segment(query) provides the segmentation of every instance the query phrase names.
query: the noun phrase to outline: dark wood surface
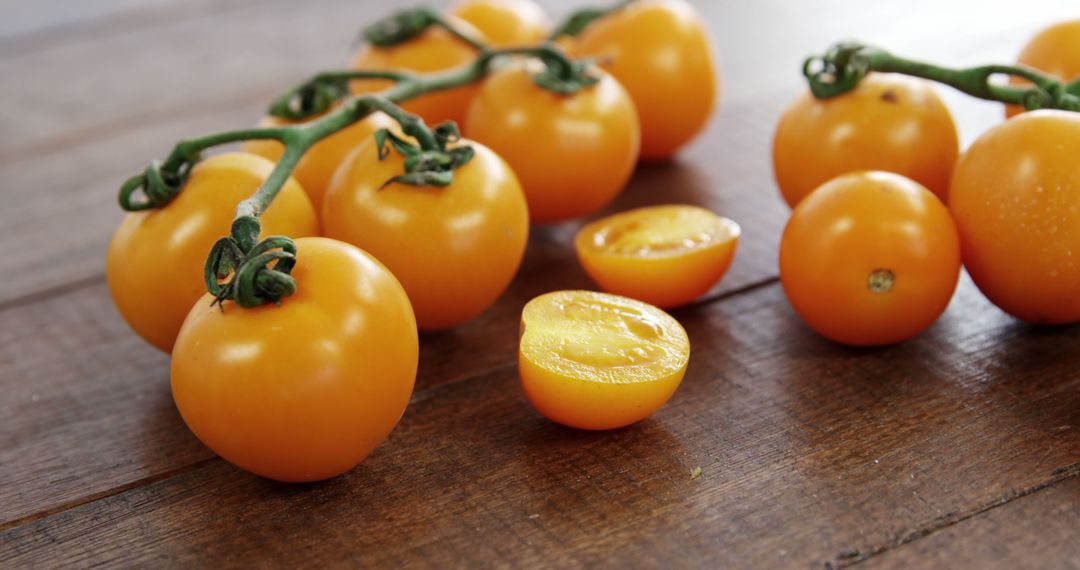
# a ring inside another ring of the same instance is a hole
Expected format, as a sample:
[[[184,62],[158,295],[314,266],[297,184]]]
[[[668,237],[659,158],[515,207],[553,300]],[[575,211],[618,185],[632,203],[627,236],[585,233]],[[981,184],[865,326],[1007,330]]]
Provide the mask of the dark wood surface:
[[[722,109],[704,136],[671,165],[642,167],[611,211],[649,203],[684,202],[704,204],[742,223],[744,237],[730,275],[703,301],[673,313],[689,331],[694,353],[684,384],[669,404],[646,422],[609,433],[582,433],[551,424],[528,408],[516,383],[516,333],[521,305],[541,291],[590,286],[569,248],[577,223],[534,230],[524,265],[510,290],[490,312],[451,332],[423,336],[418,388],[399,428],[365,463],[345,476],[315,485],[282,485],[258,479],[217,459],[184,428],[168,394],[168,359],[131,334],[110,305],[102,273],[104,246],[121,216],[114,203],[115,186],[181,137],[251,124],[274,93],[321,68],[341,66],[358,25],[386,11],[374,2],[255,0],[1,1],[0,70],[0,273],[0,568],[119,565],[251,566],[296,565],[762,567],[1079,567],[1080,328],[1041,329],[1015,322],[985,301],[966,278],[943,319],[912,342],[882,349],[854,350],[831,344],[806,329],[790,309],[776,280],[776,247],[787,214],[771,179],[768,147],[779,111],[800,89],[800,58],[839,39],[858,37],[909,55],[957,65],[1009,60],[1037,27],[1077,12],[1071,2],[1034,1],[1018,7],[981,2],[860,3],[855,1],[699,3],[715,37],[724,77]],[[1000,108],[943,91],[967,142],[1001,117]],[[562,0],[545,4],[557,15],[573,3]]]

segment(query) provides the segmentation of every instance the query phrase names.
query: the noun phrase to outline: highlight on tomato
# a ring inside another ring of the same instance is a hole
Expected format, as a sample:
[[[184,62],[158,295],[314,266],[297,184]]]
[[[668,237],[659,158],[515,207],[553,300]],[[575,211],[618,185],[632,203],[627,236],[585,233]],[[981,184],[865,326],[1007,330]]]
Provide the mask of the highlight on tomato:
[[[419,187],[401,183],[383,184],[404,172],[404,157],[392,150],[380,161],[377,144],[371,140],[354,153],[338,171],[324,200],[323,218],[325,235],[351,243],[374,255],[400,279],[413,305],[420,328],[427,330],[445,329],[467,321],[487,309],[508,286],[520,264],[528,236],[528,211],[520,183],[506,162],[482,144],[463,139],[455,144],[472,146],[476,156],[453,172],[453,183],[446,187]]]
[[[641,159],[656,161],[669,159],[703,130],[714,110],[718,96],[719,78],[707,27],[694,7],[684,0],[638,0],[616,10],[590,24],[570,45],[575,57],[593,57],[625,87],[636,106],[642,133]]]
[[[976,140],[960,158],[953,176],[949,204],[959,230],[965,267],[975,283],[991,302],[1013,316],[1032,323],[1063,324],[1080,322],[1080,160],[1080,114],[1068,111],[1040,110],[1023,113],[987,131]]]
[[[551,23],[543,9],[534,0],[460,0],[448,10],[448,14],[456,17],[474,26],[490,43],[494,47],[502,47],[535,44],[543,41],[550,32]]]
[[[218,455],[239,467],[265,477],[288,482],[316,481],[340,475],[358,464],[384,440],[399,421],[412,394],[418,362],[418,339],[414,316],[404,290],[392,274],[372,256],[348,244],[325,238],[297,238],[297,261],[291,275],[299,282],[295,293],[276,304],[243,309],[229,300],[217,308],[208,292],[192,308],[177,339],[171,366],[172,393],[183,419],[195,435]]]
[[[684,305],[705,294],[724,276],[734,257],[741,232],[738,224],[701,207],[686,205],[665,205],[638,208],[599,219],[583,227],[576,235],[575,246],[578,258],[589,276],[605,291],[633,298],[664,308]]]
[[[633,103],[618,81],[598,68],[590,71],[599,80],[571,94],[554,93],[537,85],[532,77],[543,70],[543,64],[536,59],[512,64],[493,73],[483,84],[470,107],[464,127],[465,135],[488,146],[506,160],[517,175],[525,192],[532,222],[551,223],[586,215],[602,208],[619,194],[633,173],[640,145],[640,131]]]
[[[359,70],[387,70],[425,72],[443,71],[471,63],[478,55],[477,49],[438,26],[430,26],[418,36],[394,46],[382,47],[369,44],[363,45],[353,58],[352,68]],[[421,116],[425,122],[432,125],[448,121],[463,124],[469,104],[477,88],[474,84],[422,95],[400,105],[407,111]],[[353,93],[371,93],[381,91],[393,85],[389,80],[364,79],[351,82],[350,88]],[[452,16],[445,16],[453,25],[469,36],[481,41],[485,40],[484,36],[470,24]]]
[[[519,358],[520,379],[527,399],[538,412],[552,421],[578,429],[603,430],[624,427],[646,418],[668,401],[678,387],[685,373],[690,353],[689,340],[682,326],[664,311],[645,303],[616,295],[586,291],[559,291],[539,296],[527,303],[522,313]]]
[[[106,257],[106,275],[110,293],[117,309],[132,329],[151,344],[167,353],[171,351],[179,329],[191,307],[205,292],[202,274],[208,252],[216,241],[229,233],[237,205],[256,191],[270,174],[274,164],[262,157],[247,153],[229,153],[209,157],[196,164],[180,192],[165,207],[128,213],[112,237]],[[311,203],[300,186],[291,177],[261,219],[263,236],[286,235],[298,237],[319,235],[319,224]]]
[[[895,74],[870,73],[853,91],[828,99],[817,99],[808,90],[797,98],[784,112],[777,127],[773,142],[773,164],[776,181],[786,202],[793,208],[815,188],[839,175],[862,170],[882,170],[896,173],[915,180],[944,200],[947,195],[951,172],[959,152],[957,131],[951,115],[928,81]]]
[[[864,171],[838,176],[812,192],[796,206],[783,233],[780,248],[780,277],[785,293],[797,313],[813,330],[838,343],[861,346],[886,345],[909,339],[929,327],[945,310],[956,288],[960,271],[960,245],[957,229],[947,208],[932,192],[916,182],[893,173]]]
[[[1036,69],[1057,77],[1066,83],[1080,79],[1080,18],[1056,23],[1040,31],[1025,45],[1017,59],[1017,63]],[[1014,105],[1006,105],[1006,116],[1011,117],[1024,111],[1022,107]],[[1015,77],[1010,77],[1010,84],[1024,84],[1028,81]]]
[[[373,138],[375,132],[384,128],[396,129],[398,124],[382,112],[376,112],[346,128],[320,141],[307,150],[296,166],[292,175],[299,182],[311,201],[316,213],[320,213],[324,195],[336,170],[349,154],[366,141]],[[276,140],[249,140],[243,147],[244,151],[259,155],[276,162],[283,155],[284,146]],[[273,116],[267,116],[259,122],[258,127],[274,127],[295,123]]]

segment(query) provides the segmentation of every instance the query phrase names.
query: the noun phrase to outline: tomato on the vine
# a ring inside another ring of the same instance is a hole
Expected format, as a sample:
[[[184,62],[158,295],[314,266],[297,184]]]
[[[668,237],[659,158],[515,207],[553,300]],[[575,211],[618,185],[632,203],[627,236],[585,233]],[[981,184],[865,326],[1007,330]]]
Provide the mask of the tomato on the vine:
[[[1067,111],[1040,110],[1025,113],[987,131],[976,140],[960,159],[953,176],[949,204],[959,230],[965,267],[980,290],[997,306],[1020,319],[1035,323],[1062,324],[1080,321],[1080,154],[1080,114]]]
[[[339,475],[355,466],[386,438],[401,417],[412,394],[418,362],[418,337],[413,313],[404,290],[392,274],[370,255],[348,244],[325,238],[297,238],[297,262],[292,273],[298,284],[295,293],[276,304],[244,309],[228,300],[220,308],[212,305],[213,296],[207,294],[191,309],[177,339],[171,366],[172,393],[183,419],[198,438],[220,456],[243,469],[280,481],[315,481]]]
[[[575,248],[579,259],[589,276],[608,292],[629,297],[662,307],[674,307],[688,303],[704,294],[724,276],[734,257],[741,230],[738,224],[703,208],[686,205],[666,205],[640,208],[608,216],[584,226],[575,237]]]
[[[114,234],[107,251],[106,274],[111,295],[118,310],[134,331],[162,351],[170,352],[181,325],[192,305],[205,291],[203,268],[212,244],[229,233],[237,205],[256,191],[270,174],[274,164],[265,158],[246,153],[230,153],[208,157],[196,164],[178,195],[163,208],[128,213]],[[319,224],[311,203],[299,185],[291,177],[262,217],[262,235],[285,235],[297,237],[319,235]]]
[[[959,152],[958,136],[952,116],[927,81],[894,74],[871,73],[850,92],[825,100],[816,99],[808,90],[795,100],[783,114],[775,132],[773,144],[773,165],[777,183],[785,200],[792,207],[818,186],[839,175],[862,170],[883,170],[906,176],[925,186],[943,200],[947,195],[950,174]]]
[[[599,75],[599,82],[567,95],[553,93],[535,84],[531,77],[543,68],[539,61],[515,63],[493,73],[484,83],[469,109],[464,131],[466,135],[490,147],[508,162],[518,177],[527,197],[531,219],[535,222],[555,222],[592,213],[610,202],[625,186],[633,171],[638,156],[640,132],[632,101],[624,89],[608,74],[598,69],[589,71]]]
[[[323,197],[336,170],[349,154],[374,135],[381,128],[397,128],[397,123],[388,116],[380,112],[376,112],[348,127],[318,142],[306,152],[294,169],[293,175],[307,194],[316,212],[320,213]],[[245,143],[242,150],[276,161],[282,156],[284,148],[280,142],[273,140],[253,140]],[[269,115],[259,122],[259,127],[274,127],[295,123]]]
[[[325,235],[357,245],[375,256],[398,277],[411,299],[419,326],[424,330],[443,329],[465,322],[490,306],[509,284],[522,259],[528,235],[528,213],[522,189],[512,170],[499,156],[481,144],[463,139],[455,144],[472,146],[476,154],[469,162],[453,171],[453,183],[446,187],[418,187],[396,182],[382,188],[389,179],[404,173],[403,157],[393,150],[381,161],[374,141],[363,145],[340,169],[324,199],[323,218]]]
[[[670,157],[702,131],[715,107],[719,82],[706,26],[693,6],[684,0],[639,0],[622,7],[590,24],[571,44],[574,56],[598,57],[600,62],[628,91],[636,107],[641,127],[641,158],[648,160],[663,160]]]
[[[1016,62],[1047,73],[1067,83],[1080,79],[1080,19],[1076,19],[1057,23],[1042,30],[1029,41],[1022,50]],[[1022,107],[1014,105],[1006,105],[1006,115],[1010,117],[1024,111]],[[1010,83],[1023,85],[1027,81],[1014,77],[1010,77]]]
[[[550,31],[551,24],[543,10],[534,0],[461,0],[451,7],[448,13],[475,26],[494,47],[502,47],[534,44],[543,41]]]
[[[960,269],[960,246],[956,228],[947,208],[923,186],[899,175],[883,172],[857,172],[837,177],[812,192],[796,206],[782,236],[780,250],[780,276],[783,288],[795,310],[810,327],[829,339],[848,345],[885,345],[912,338],[932,324],[946,308],[957,285]]]
[[[670,399],[682,380],[689,360],[690,346],[686,332],[676,320],[660,309],[636,300],[609,294],[586,291],[559,291],[539,296],[528,303],[522,312],[519,354],[519,374],[526,397],[536,410],[552,421],[579,429],[602,430],[623,427],[648,417]]]
[[[470,63],[478,56],[477,50],[466,42],[454,36],[441,27],[431,26],[415,38],[391,47],[382,47],[366,44],[358,51],[353,60],[352,67],[358,70],[392,70],[422,72],[444,71]],[[419,96],[404,103],[400,106],[409,112],[419,115],[431,126],[450,120],[462,125],[470,102],[477,89],[476,85],[466,85]],[[381,91],[393,85],[389,80],[364,80],[351,81],[352,93],[369,93]],[[454,26],[470,36],[480,40],[484,39],[483,35],[471,25],[452,16],[447,16]]]

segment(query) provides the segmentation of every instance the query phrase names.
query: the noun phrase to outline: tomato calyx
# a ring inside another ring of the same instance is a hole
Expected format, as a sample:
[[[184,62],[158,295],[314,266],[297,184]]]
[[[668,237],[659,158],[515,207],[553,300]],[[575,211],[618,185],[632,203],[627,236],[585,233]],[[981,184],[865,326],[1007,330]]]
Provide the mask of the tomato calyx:
[[[381,129],[375,133],[375,138],[379,160],[385,159],[393,149],[403,156],[405,173],[391,178],[384,182],[380,190],[396,182],[419,187],[447,187],[453,182],[453,171],[469,162],[475,155],[472,147],[465,145],[447,148],[448,144],[456,142],[461,138],[458,128],[453,122],[446,122],[435,127],[432,131],[433,136],[427,144],[417,144],[400,137],[388,129]]]
[[[131,212],[163,207],[175,198],[180,191],[199,158],[199,152],[186,153],[179,149],[163,163],[157,160],[152,161],[143,173],[134,176],[125,181],[120,190],[118,200],[122,209]],[[142,197],[138,198],[136,192],[141,192]]]
[[[585,88],[596,84],[600,79],[599,75],[593,72],[594,64],[593,60],[570,60],[560,53],[554,56],[545,53],[540,56],[540,60],[544,65],[544,69],[531,75],[532,81],[538,86],[548,91],[561,95],[571,95]]]
[[[606,8],[586,8],[580,9],[572,13],[559,25],[554,29],[550,36],[551,39],[556,39],[563,36],[576,37],[595,21],[630,4],[634,0],[623,0],[610,7]]]
[[[212,248],[204,269],[204,279],[207,289],[215,298],[213,302],[224,310],[225,300],[232,300],[242,307],[249,308],[270,303],[279,304],[282,298],[293,294],[296,289],[296,281],[290,274],[296,262],[296,245],[292,239],[282,236],[268,237],[245,250],[238,239],[231,235],[218,240]],[[254,218],[240,218],[234,224],[234,233],[245,233],[253,229],[258,236],[258,221]]]
[[[361,32],[361,39],[375,46],[384,48],[391,47],[407,42],[419,36],[432,26],[442,27],[454,36],[478,50],[488,49],[482,42],[456,27],[445,19],[440,13],[430,8],[421,7],[399,11],[368,26]]]

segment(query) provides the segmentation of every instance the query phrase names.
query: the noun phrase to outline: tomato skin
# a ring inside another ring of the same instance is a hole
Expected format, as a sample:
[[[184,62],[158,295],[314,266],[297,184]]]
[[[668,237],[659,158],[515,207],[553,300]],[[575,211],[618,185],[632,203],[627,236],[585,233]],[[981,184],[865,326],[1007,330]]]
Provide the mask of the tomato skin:
[[[244,309],[230,301],[222,307],[211,306],[212,296],[206,294],[192,308],[177,339],[171,367],[172,393],[183,419],[200,440],[230,463],[262,476],[286,482],[316,481],[336,476],[354,467],[382,442],[398,422],[412,394],[418,362],[418,341],[415,321],[406,294],[392,274],[374,258],[353,246],[325,238],[297,239],[297,263],[292,273],[298,284],[296,293],[276,304]]]
[[[530,77],[541,69],[538,62],[517,63],[496,72],[485,81],[470,108],[465,127],[465,135],[488,146],[507,161],[520,180],[528,201],[531,219],[535,223],[552,223],[592,213],[609,203],[625,186],[633,172],[640,144],[640,133],[632,101],[617,81],[602,71],[600,81],[571,95],[559,95],[540,88]]]
[[[478,55],[477,50],[440,27],[432,26],[417,37],[396,46],[382,47],[365,44],[354,56],[351,67],[358,70],[391,70],[425,72],[444,71],[471,63]],[[426,123],[433,126],[446,121],[454,121],[459,125],[463,124],[469,104],[478,87],[473,84],[427,94],[403,103],[401,107],[407,111],[421,116]],[[351,83],[352,93],[368,93],[379,92],[392,86],[392,82],[385,80],[356,80]],[[449,15],[451,21],[470,36],[483,40],[483,35],[471,25]]]
[[[647,304],[620,296],[588,291],[557,291],[536,297],[526,305],[522,313],[521,336],[519,351],[519,372],[523,390],[530,404],[548,419],[570,427],[589,430],[615,429],[641,421],[665,404],[677,389],[685,373],[690,353],[689,340],[683,327],[668,314]]]
[[[493,47],[501,47],[534,44],[543,41],[550,32],[551,23],[541,7],[532,0],[460,0],[447,13],[471,24],[485,36]]]
[[[650,161],[667,160],[703,130],[714,110],[718,96],[719,79],[707,28],[693,6],[684,0],[639,0],[592,23],[572,43],[575,56],[596,57],[611,61],[601,63],[628,91],[637,109],[642,134],[641,158]]]
[[[953,177],[949,205],[956,220],[962,245],[964,264],[975,283],[991,302],[1017,318],[1033,323],[1062,324],[1080,321],[1080,164],[1080,114],[1066,111],[1040,110],[1021,114],[987,131],[974,142],[960,159]]]
[[[808,90],[795,100],[782,116],[774,136],[773,161],[775,178],[785,200],[792,207],[813,190],[836,176],[860,170],[882,170],[896,173],[915,180],[944,200],[947,196],[950,174],[959,152],[957,132],[951,115],[927,81],[894,74],[871,73],[853,91],[827,100],[816,99]]]
[[[588,274],[605,291],[639,300],[664,308],[685,305],[706,293],[723,277],[733,260],[741,231],[738,224],[699,207],[684,205],[670,205],[639,208],[603,218],[584,226],[575,237],[575,249],[579,260]]]
[[[1042,30],[1031,39],[1022,50],[1018,58],[1017,63],[1042,71],[1059,78],[1067,83],[1080,78],[1080,18],[1054,24]],[[1023,107],[1016,105],[1006,105],[1006,116],[1011,117],[1024,111]],[[1023,84],[1027,81],[1010,76],[1010,84]]]
[[[381,190],[382,183],[404,172],[403,159],[395,150],[380,162],[374,142],[363,145],[337,173],[324,202],[323,218],[326,235],[356,245],[373,254],[398,277],[411,299],[419,326],[425,330],[445,329],[467,321],[489,307],[508,286],[522,260],[528,234],[528,212],[521,187],[508,165],[486,146],[462,139],[458,144],[471,144],[476,154],[468,163],[454,171],[454,182],[446,188],[417,187],[394,183]]]
[[[960,246],[955,224],[945,206],[928,190],[912,180],[887,172],[855,172],[833,179],[811,193],[794,210],[780,241],[780,278],[790,303],[805,322],[820,334],[839,343],[863,346],[892,344],[913,337],[931,325],[946,308],[958,282],[960,267]],[[886,290],[872,290],[873,276],[884,276],[883,270],[890,271],[894,280]]]
[[[203,268],[213,243],[229,234],[237,204],[253,194],[271,172],[273,164],[264,158],[246,153],[231,153],[208,157],[197,164],[178,196],[163,208],[128,213],[112,237],[106,257],[106,275],[111,296],[117,308],[132,329],[151,344],[166,353],[171,351],[178,331],[192,304],[204,294]],[[310,202],[298,184],[290,178],[261,219],[263,236],[278,235],[297,237],[319,235],[319,223]]]
[[[323,197],[337,168],[344,162],[348,155],[366,141],[372,138],[375,132],[384,128],[398,130],[398,124],[388,116],[379,111],[348,127],[318,142],[307,151],[298,163],[293,172],[293,177],[299,182],[311,201],[316,213],[321,213]],[[276,162],[283,155],[284,147],[280,142],[273,140],[251,140],[242,147],[244,151],[261,156]],[[268,115],[259,122],[258,127],[275,127],[297,123]]]

